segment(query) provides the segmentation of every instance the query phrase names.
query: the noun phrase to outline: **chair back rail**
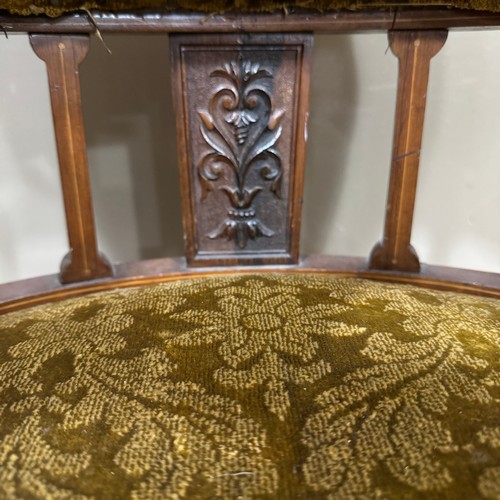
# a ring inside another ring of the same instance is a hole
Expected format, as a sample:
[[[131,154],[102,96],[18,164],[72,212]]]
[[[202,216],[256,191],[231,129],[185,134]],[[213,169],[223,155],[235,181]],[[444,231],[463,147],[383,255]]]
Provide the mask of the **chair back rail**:
[[[500,13],[493,13],[446,8],[402,8],[389,10],[324,12],[300,10],[296,11],[287,11],[265,14],[247,14],[243,15],[233,12],[221,14],[173,13],[139,13],[81,12],[54,19],[41,16],[28,16],[0,15],[0,26],[5,33],[65,33],[69,34],[86,33],[94,34],[97,28],[101,33],[195,33],[286,32],[347,33],[345,32],[404,30],[483,28],[498,28],[500,24]]]
[[[346,274],[500,297],[500,275],[421,265],[410,240],[423,130],[430,61],[446,42],[448,27],[500,26],[500,16],[457,11],[412,9],[394,12],[320,14],[312,13],[257,15],[200,16],[183,14],[137,15],[78,14],[55,20],[0,16],[0,24],[7,31],[28,31],[34,52],[46,62],[65,207],[70,251],[63,261],[59,277],[46,277],[0,286],[0,312],[97,290],[209,273],[273,269],[316,272],[331,271]],[[118,32],[170,32],[173,83],[187,261],[171,259],[112,267],[98,251],[90,190],[78,69],[89,48],[88,33],[95,30]],[[383,240],[373,248],[369,259],[313,257],[299,261],[299,236],[311,66],[312,32],[360,31],[368,29],[388,30],[390,47],[399,61],[399,71],[393,149]]]

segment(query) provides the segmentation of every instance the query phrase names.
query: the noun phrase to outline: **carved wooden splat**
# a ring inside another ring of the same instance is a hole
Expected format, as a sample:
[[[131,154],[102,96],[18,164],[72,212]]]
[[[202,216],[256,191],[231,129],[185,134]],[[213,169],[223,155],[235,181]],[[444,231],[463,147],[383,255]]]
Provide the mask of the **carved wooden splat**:
[[[184,226],[188,263],[200,265],[291,263],[297,261],[303,179],[303,168],[309,93],[311,34],[268,35],[237,35],[171,35],[171,42],[178,139],[179,163],[183,196]]]

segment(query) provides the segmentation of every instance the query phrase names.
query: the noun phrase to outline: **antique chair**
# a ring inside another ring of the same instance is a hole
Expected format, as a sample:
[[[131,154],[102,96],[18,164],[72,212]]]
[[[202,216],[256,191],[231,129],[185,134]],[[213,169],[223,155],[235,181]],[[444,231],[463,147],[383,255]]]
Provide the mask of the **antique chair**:
[[[500,27],[500,4],[495,0],[406,0],[186,1],[155,0],[103,2],[2,0],[0,22],[3,32],[29,32],[32,48],[47,66],[70,248],[59,274],[0,285],[0,498],[500,498],[500,275],[421,264],[410,242],[430,61],[443,46],[450,28]],[[88,50],[90,33],[169,32],[186,257],[113,265],[99,252],[95,233],[80,96],[79,67]],[[299,241],[313,33],[388,30],[391,50],[399,60],[395,129],[384,235],[368,258],[299,256]]]

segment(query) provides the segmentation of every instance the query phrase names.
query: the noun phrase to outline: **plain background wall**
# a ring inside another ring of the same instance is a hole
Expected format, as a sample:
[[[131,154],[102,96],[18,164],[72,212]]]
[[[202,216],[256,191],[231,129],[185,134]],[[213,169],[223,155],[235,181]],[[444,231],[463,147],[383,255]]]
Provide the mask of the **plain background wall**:
[[[104,37],[113,54],[109,55],[99,41],[93,39],[90,54],[81,67],[83,100],[96,216],[100,246],[112,261],[126,261],[182,254],[181,218],[169,73],[168,37],[158,35],[110,36]],[[491,31],[482,33],[454,32],[432,63],[424,143],[412,241],[423,262],[500,272],[500,63],[500,32]],[[302,253],[322,253],[367,256],[374,243],[381,238],[389,169],[394,111],[397,62],[388,49],[385,34],[316,36],[302,236]],[[32,53],[26,36],[16,35],[0,41],[0,282],[57,272],[60,259],[68,251],[44,64]]]

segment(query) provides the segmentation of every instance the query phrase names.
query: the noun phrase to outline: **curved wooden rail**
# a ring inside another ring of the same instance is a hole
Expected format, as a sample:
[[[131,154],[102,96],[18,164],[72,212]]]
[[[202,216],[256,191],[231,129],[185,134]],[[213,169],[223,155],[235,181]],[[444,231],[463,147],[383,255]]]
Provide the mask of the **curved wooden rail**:
[[[116,265],[114,277],[64,285],[60,283],[58,275],[52,275],[29,279],[0,285],[0,314],[74,297],[121,288],[140,286],[188,278],[229,274],[284,272],[289,273],[321,273],[339,276],[348,276],[395,283],[407,284],[441,290],[496,298],[500,299],[500,274],[481,272],[440,266],[422,265],[419,274],[409,272],[370,270],[366,259],[355,257],[338,257],[313,255],[303,258],[298,266],[259,266],[204,268],[189,268],[184,258],[168,258]]]
[[[448,8],[400,8],[395,11],[391,10],[376,9],[372,11],[360,11],[322,12],[299,9],[284,11],[272,14],[245,14],[231,13],[212,15],[190,13],[177,13],[134,12],[117,14],[109,12],[80,12],[55,18],[40,16],[18,16],[0,15],[0,29],[6,33],[24,32],[39,33],[94,33],[97,29],[101,32],[115,32],[119,33],[134,32],[148,32],[219,33],[249,31],[257,32],[304,31],[320,33],[338,33],[360,31],[403,29],[444,29],[486,27],[500,27],[500,14]]]

